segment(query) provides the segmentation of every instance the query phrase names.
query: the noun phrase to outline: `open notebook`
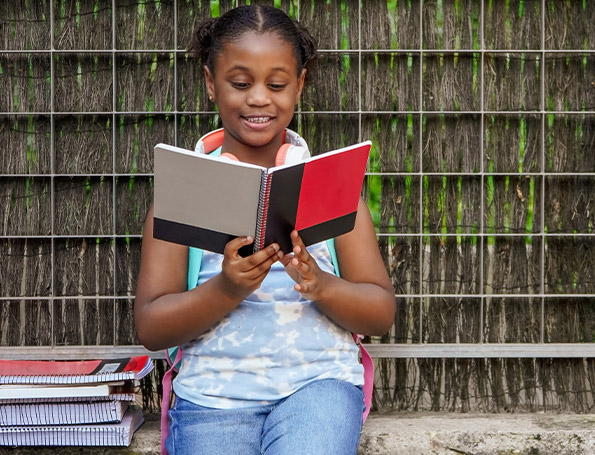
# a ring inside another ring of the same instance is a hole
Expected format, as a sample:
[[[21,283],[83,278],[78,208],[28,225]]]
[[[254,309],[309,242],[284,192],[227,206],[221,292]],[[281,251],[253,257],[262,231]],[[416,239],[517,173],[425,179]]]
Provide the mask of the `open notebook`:
[[[227,242],[238,236],[252,236],[255,240],[250,252],[259,250],[276,241],[286,254],[292,250],[290,232],[296,228],[305,244],[310,245],[349,232],[353,228],[371,144],[367,141],[312,157],[302,162],[269,168],[202,154],[165,144],[155,146],[154,238],[222,253]]]

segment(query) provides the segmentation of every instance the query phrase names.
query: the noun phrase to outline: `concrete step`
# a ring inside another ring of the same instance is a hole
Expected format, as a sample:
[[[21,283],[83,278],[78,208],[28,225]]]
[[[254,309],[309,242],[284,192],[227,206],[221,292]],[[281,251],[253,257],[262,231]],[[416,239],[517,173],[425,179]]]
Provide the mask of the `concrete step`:
[[[556,414],[476,414],[448,413],[407,413],[392,412],[388,413],[372,413],[365,424],[361,439],[358,455],[428,455],[560,455],[595,454],[595,414],[582,415]],[[141,428],[135,433],[132,444],[126,448],[72,447],[46,448],[30,447],[9,448],[0,446],[0,454],[19,455],[68,455],[72,454],[99,455],[159,455],[160,435],[158,416],[149,415]]]
[[[474,414],[452,413],[427,413],[397,413],[375,414],[366,423],[360,442],[359,455],[399,454],[404,455],[517,455],[560,455],[595,454],[595,415],[569,415],[536,413],[528,414]]]

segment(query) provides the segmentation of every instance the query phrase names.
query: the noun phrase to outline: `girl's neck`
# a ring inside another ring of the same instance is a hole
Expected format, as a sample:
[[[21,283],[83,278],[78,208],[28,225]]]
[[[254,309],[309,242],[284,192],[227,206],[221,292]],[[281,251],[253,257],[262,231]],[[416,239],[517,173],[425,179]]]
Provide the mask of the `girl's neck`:
[[[252,146],[239,142],[228,135],[225,135],[223,142],[221,151],[233,154],[240,161],[265,167],[271,167],[275,166],[275,161],[277,153],[283,142],[282,135],[267,144],[260,146]]]

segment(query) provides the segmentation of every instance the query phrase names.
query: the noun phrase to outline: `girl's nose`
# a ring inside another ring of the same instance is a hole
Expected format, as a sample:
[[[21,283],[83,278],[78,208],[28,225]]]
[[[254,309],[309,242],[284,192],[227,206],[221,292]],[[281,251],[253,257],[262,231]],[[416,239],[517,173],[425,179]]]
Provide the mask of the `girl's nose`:
[[[246,99],[248,105],[257,106],[261,106],[269,104],[270,100],[268,90],[266,86],[258,84],[254,84],[248,92],[247,101]]]

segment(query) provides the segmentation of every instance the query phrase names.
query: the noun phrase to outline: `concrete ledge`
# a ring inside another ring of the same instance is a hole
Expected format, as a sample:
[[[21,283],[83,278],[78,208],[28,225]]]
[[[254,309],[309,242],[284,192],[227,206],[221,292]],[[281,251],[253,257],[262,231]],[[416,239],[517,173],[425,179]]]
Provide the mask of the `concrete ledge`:
[[[359,455],[386,455],[390,454],[409,455],[546,455],[552,454],[561,455],[595,454],[595,414],[584,415],[552,414],[471,414],[449,413],[403,413],[393,412],[384,414],[372,413],[365,425],[361,438]],[[17,455],[63,455],[78,454],[101,455],[159,455],[160,435],[158,416],[148,415],[145,423],[135,434],[131,446],[123,448],[76,447],[42,448],[36,447],[0,448],[0,454]]]
[[[449,413],[392,413],[372,415],[365,425],[360,444],[359,455],[395,454],[412,455],[422,454],[445,455],[540,455],[551,454],[562,455],[595,454],[595,415],[521,414],[471,414]]]

